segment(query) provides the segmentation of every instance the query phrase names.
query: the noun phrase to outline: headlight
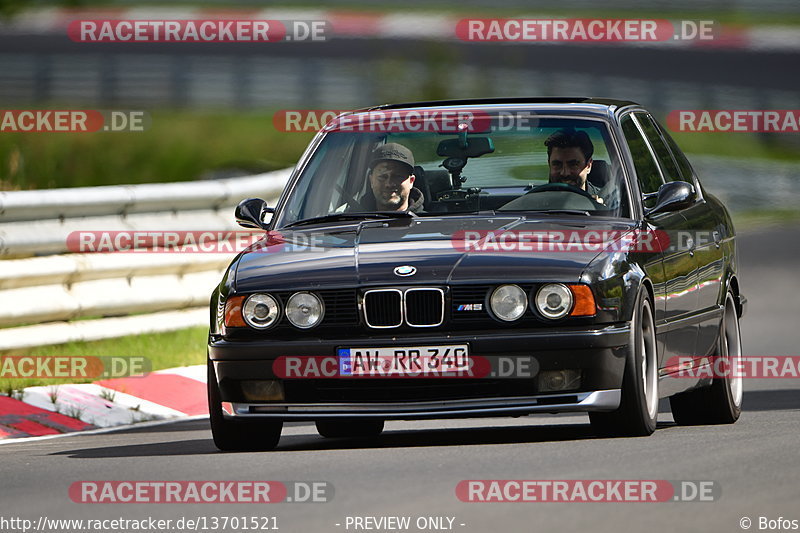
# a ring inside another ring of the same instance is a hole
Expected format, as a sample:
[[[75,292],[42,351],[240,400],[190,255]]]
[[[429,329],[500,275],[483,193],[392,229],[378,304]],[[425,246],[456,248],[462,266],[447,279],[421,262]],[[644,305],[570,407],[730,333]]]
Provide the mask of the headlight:
[[[502,285],[493,291],[490,298],[490,307],[495,316],[501,320],[510,322],[518,319],[523,316],[527,307],[527,295],[518,285]]]
[[[568,314],[572,306],[573,300],[572,292],[565,285],[559,284],[548,284],[543,286],[538,290],[535,300],[538,311],[545,317],[551,319],[556,319],[561,318]]]
[[[316,326],[322,319],[324,315],[324,307],[321,299],[312,293],[304,292],[299,292],[292,295],[287,302],[285,312],[288,319],[293,325],[299,328],[306,329]]]
[[[257,293],[250,296],[246,300],[242,310],[242,314],[247,324],[256,329],[266,329],[274,325],[278,320],[280,311],[278,301],[270,295]]]

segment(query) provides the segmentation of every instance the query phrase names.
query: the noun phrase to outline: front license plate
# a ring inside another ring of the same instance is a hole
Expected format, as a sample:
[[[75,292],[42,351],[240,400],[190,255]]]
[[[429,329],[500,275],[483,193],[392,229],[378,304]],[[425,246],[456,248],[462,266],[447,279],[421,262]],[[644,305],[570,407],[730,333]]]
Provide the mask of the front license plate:
[[[361,348],[340,348],[338,352],[340,375],[347,376],[403,376],[432,375],[465,372],[470,370],[470,360],[468,344],[460,345],[426,346]]]

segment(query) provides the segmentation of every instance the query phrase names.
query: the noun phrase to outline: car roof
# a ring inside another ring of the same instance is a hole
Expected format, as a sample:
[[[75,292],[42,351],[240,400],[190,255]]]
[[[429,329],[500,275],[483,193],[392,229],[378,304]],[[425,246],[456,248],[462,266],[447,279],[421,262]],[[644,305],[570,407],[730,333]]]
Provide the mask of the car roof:
[[[588,114],[594,114],[608,116],[621,108],[640,105],[632,101],[603,98],[581,97],[504,97],[498,98],[459,99],[387,104],[376,106],[358,111],[394,110],[458,106],[468,106],[472,108],[479,108],[487,110],[512,107],[527,108],[535,107],[555,111],[579,111]]]

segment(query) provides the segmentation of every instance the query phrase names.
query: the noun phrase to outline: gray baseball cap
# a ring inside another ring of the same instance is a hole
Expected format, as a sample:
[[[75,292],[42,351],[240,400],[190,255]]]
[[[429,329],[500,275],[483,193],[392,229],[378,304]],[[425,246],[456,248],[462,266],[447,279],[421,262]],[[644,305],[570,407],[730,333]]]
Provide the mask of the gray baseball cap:
[[[372,162],[371,166],[374,166],[377,162],[386,160],[397,161],[408,166],[410,171],[413,172],[415,163],[413,155],[411,151],[403,145],[396,143],[386,143],[375,150],[372,155]]]

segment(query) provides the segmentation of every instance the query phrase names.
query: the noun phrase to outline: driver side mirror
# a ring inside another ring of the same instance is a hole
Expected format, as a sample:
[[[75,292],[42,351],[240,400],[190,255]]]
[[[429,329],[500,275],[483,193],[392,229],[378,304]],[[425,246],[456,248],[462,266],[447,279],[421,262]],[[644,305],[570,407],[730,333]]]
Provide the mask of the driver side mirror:
[[[670,212],[685,208],[691,205],[696,199],[696,192],[693,185],[689,183],[681,181],[675,181],[661,185],[658,190],[654,207],[646,211],[644,215],[648,216],[662,212]],[[643,195],[643,200],[653,196],[651,195]]]
[[[248,198],[240,202],[235,209],[235,219],[240,226],[247,228],[258,228],[266,230],[268,227],[268,221],[264,223],[264,215],[267,213],[274,213],[274,209],[267,207],[265,200],[258,198]]]

